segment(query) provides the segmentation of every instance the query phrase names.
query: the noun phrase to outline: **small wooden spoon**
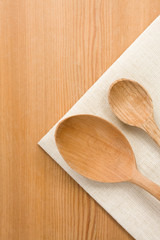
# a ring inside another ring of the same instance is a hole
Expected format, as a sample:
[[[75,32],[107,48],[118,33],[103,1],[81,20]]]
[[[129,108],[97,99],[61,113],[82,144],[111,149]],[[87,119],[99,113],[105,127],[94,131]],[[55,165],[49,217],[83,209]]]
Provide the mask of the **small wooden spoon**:
[[[112,84],[110,88],[108,97],[110,105],[113,111],[118,118],[123,122],[132,126],[135,126],[140,128],[147,132],[154,140],[160,147],[160,131],[157,126],[154,119],[153,112],[153,107],[152,100],[148,93],[138,82],[126,79],[121,79],[116,81]]]
[[[90,179],[95,180],[101,182],[121,182],[126,181],[134,183],[138,185],[143,188],[154,196],[160,201],[160,186],[159,186],[148,179],[139,172],[136,166],[136,163],[133,151],[128,141],[122,133],[113,125],[105,120],[95,116],[89,115],[77,115],[68,118],[62,121],[57,127],[55,134],[55,138],[58,149],[61,154],[70,167],[82,175]]]

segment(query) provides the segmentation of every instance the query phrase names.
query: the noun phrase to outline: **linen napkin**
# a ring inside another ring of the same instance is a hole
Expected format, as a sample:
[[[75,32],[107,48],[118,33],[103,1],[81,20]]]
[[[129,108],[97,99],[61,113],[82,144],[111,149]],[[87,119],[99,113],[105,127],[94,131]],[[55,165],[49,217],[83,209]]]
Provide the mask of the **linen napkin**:
[[[91,114],[99,116],[111,122],[120,129],[129,141],[135,154],[138,168],[140,172],[155,182],[160,185],[160,147],[143,131],[135,127],[128,126],[119,121],[112,112],[109,105],[107,96],[110,85],[116,80],[120,78],[128,78],[137,81],[144,86],[151,96],[153,101],[156,124],[160,126],[160,15],[136,40],[121,56],[99,79],[67,113],[63,118],[73,115],[80,114]],[[69,175],[92,197],[125,229],[136,239],[141,240],[160,240],[160,202],[144,190],[134,184],[128,183],[101,183],[90,180],[80,175],[70,168],[61,156],[56,146],[54,136],[56,125],[40,140],[39,144]]]

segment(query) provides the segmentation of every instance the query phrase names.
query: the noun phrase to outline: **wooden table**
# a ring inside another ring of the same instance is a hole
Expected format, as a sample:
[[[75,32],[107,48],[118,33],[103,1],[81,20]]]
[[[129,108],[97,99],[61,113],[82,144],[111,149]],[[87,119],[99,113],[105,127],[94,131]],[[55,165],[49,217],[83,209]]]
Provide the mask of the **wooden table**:
[[[0,239],[5,240],[104,240],[127,240],[133,238],[90,197],[37,145],[38,140],[55,124],[101,75],[160,13],[160,0],[154,0],[44,0],[0,0],[0,7],[0,116],[0,133],[1,139],[0,166]]]

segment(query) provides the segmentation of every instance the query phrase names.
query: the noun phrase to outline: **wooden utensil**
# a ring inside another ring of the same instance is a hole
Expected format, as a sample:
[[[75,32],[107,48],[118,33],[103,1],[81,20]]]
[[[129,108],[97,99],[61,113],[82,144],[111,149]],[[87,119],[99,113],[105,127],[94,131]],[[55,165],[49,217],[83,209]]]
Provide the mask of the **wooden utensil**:
[[[148,93],[138,82],[126,79],[121,79],[116,81],[112,84],[110,88],[108,97],[110,105],[113,111],[118,118],[123,122],[132,126],[135,126],[140,128],[147,132],[154,140],[160,147],[160,131],[155,122],[153,114],[153,107],[152,100]]]
[[[143,188],[154,196],[160,201],[160,186],[159,186],[148,179],[139,172],[136,166],[136,163],[133,151],[128,141],[122,133],[115,126],[103,119],[95,116],[89,115],[77,115],[68,118],[62,121],[57,127],[55,134],[55,138],[58,149],[61,154],[70,167],[82,175],[90,179],[95,180],[101,182],[121,182],[126,181],[134,183],[138,185]]]

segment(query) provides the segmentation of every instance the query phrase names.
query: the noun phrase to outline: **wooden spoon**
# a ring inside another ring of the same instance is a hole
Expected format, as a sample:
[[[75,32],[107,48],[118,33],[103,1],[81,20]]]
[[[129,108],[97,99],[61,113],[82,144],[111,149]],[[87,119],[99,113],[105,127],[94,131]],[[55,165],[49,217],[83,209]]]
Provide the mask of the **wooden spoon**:
[[[140,128],[147,132],[154,140],[160,147],[160,131],[157,126],[154,119],[153,112],[153,107],[152,100],[148,93],[138,82],[126,79],[121,79],[116,81],[112,84],[110,88],[108,97],[110,105],[113,111],[118,118],[123,122],[132,126],[135,126]]]
[[[136,163],[133,151],[128,141],[122,133],[113,125],[105,120],[95,116],[89,115],[77,115],[68,118],[62,121],[57,127],[55,134],[55,138],[58,149],[61,154],[70,167],[82,175],[90,179],[95,180],[101,182],[121,182],[126,181],[134,183],[138,185],[143,188],[154,196],[160,201],[160,186],[159,186],[148,179],[139,172],[136,166]]]

